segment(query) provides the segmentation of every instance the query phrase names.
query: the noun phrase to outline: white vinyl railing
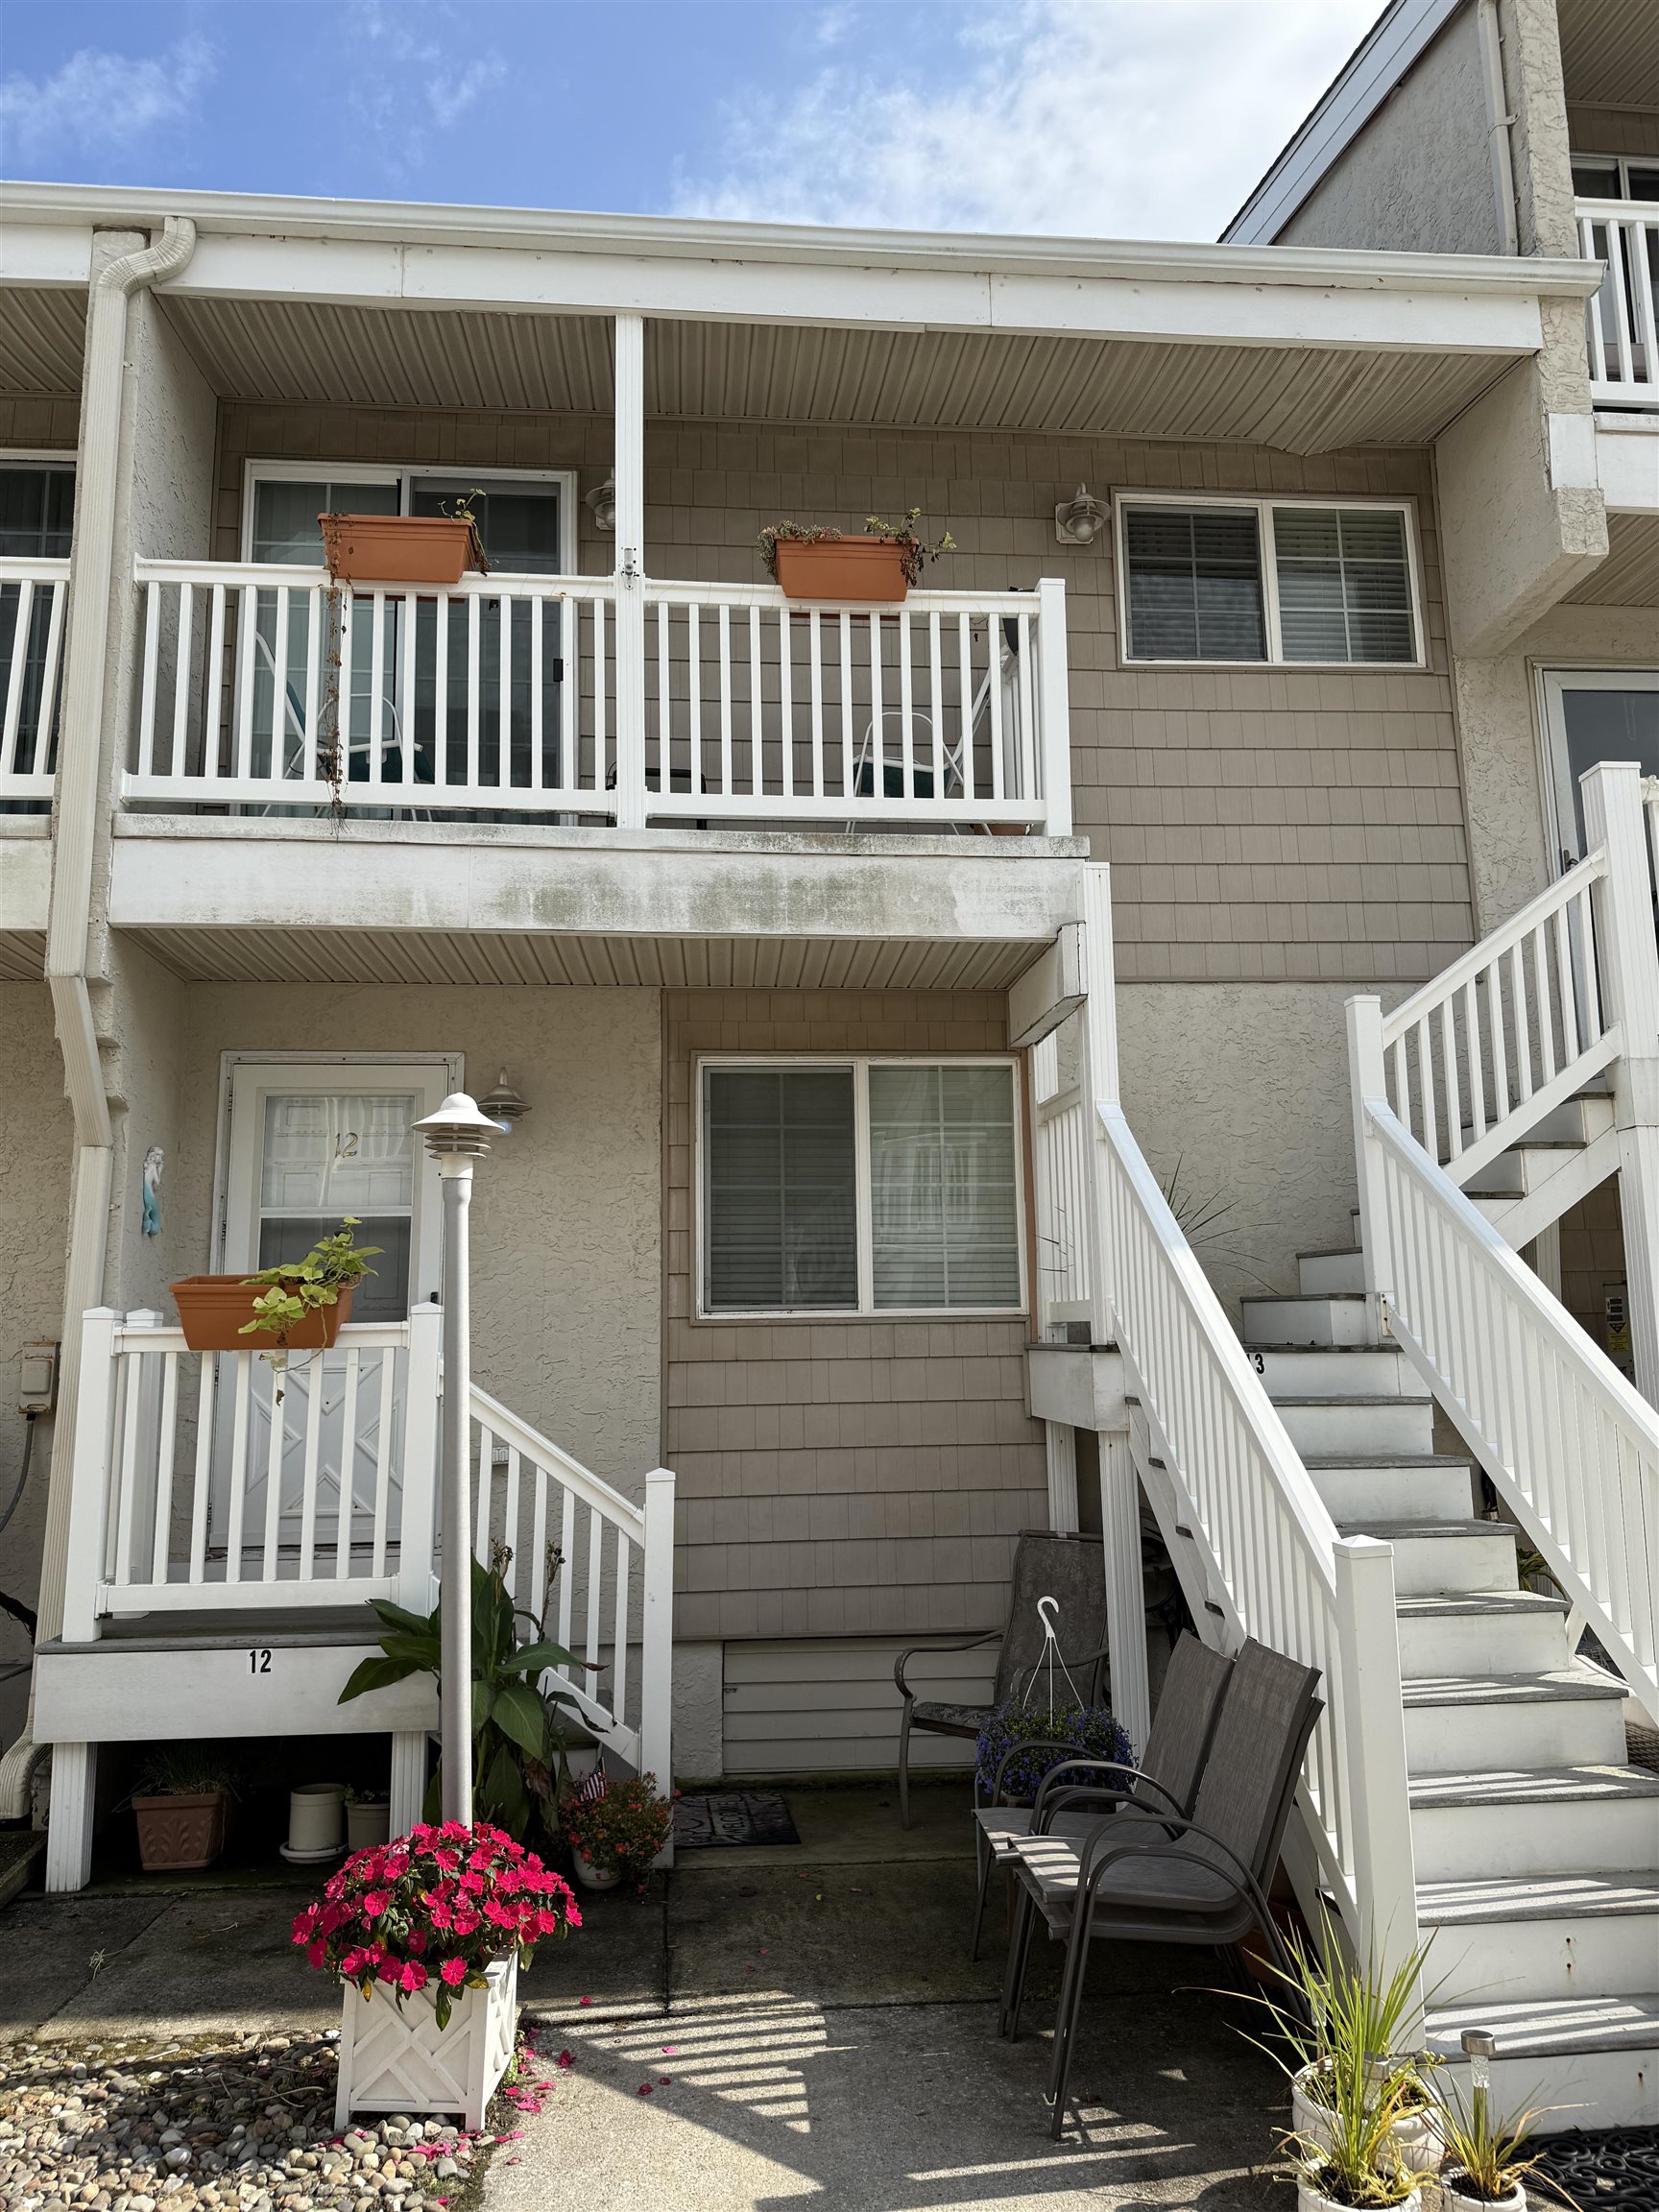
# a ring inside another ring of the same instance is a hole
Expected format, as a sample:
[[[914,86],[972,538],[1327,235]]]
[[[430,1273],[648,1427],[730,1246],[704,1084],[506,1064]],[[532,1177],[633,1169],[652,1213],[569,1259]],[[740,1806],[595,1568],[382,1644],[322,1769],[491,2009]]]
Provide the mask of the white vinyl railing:
[[[1600,1004],[1594,895],[1608,872],[1605,848],[1599,848],[1385,1018],[1382,1028],[1389,1098],[1402,1122],[1460,1185],[1521,1139],[1543,1116],[1574,1095],[1616,1057],[1620,1042]]]
[[[63,1634],[68,1643],[95,1641],[103,1616],[331,1608],[384,1597],[423,1614],[434,1605],[443,1537],[436,1515],[442,1309],[421,1304],[405,1322],[345,1326],[329,1352],[293,1354],[281,1373],[257,1350],[197,1355],[156,1313],[89,1310],[83,1322]],[[647,1476],[645,1504],[637,1507],[482,1391],[472,1391],[474,1526],[464,1534],[485,1562],[500,1556],[513,1599],[576,1654],[567,1682],[592,1733],[631,1763],[669,1775],[674,1477],[661,1468]]]
[[[69,573],[68,560],[0,559],[0,810],[19,803],[49,803],[52,797],[63,635]]]
[[[335,586],[314,568],[140,561],[135,573],[143,598],[141,675],[122,794],[133,805],[207,805],[247,812],[588,820],[996,827],[1070,830],[1064,588],[1051,581],[1031,591],[913,594],[898,607],[850,609],[791,603],[776,588],[628,581],[643,617],[643,651],[626,669],[615,578],[469,576],[450,589]]]
[[[1586,304],[1592,400],[1599,403],[1659,406],[1659,340],[1656,336],[1656,295],[1659,291],[1659,208],[1637,201],[1578,201],[1577,228],[1583,255],[1606,263],[1600,289]]]
[[[1090,1153],[1093,1138],[1084,1084],[1078,1077],[1064,1081],[1059,1060],[1059,1036],[1053,1033],[1032,1047],[1033,1161],[1037,1222],[1037,1262],[1039,1284],[1039,1334],[1094,1318],[1094,1293],[1099,1272],[1094,1249],[1097,1224]]]

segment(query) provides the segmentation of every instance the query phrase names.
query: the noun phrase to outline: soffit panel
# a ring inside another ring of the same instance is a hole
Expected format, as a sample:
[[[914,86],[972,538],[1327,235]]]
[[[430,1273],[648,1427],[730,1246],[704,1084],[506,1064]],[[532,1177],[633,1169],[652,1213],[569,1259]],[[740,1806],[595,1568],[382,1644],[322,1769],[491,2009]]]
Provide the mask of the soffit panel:
[[[1559,0],[1558,16],[1565,96],[1570,107],[1601,105],[1659,108],[1659,36],[1656,33],[1654,0]]]
[[[1565,595],[1571,603],[1647,608],[1659,608],[1659,517],[1616,515],[1608,517],[1609,553],[1588,578]]]
[[[188,980],[520,986],[803,989],[846,988],[1004,989],[1031,962],[1031,946],[997,942],[925,943],[833,939],[710,939],[307,930],[285,937],[269,932],[229,929],[132,929],[125,932],[175,974]]]
[[[84,291],[22,287],[0,287],[0,387],[11,392],[58,396],[78,396],[81,384],[87,300]]]
[[[1308,452],[1357,445],[1427,443],[1509,366],[1506,357],[1119,343],[1074,338],[870,331],[655,321],[647,326],[646,408],[670,418],[1262,443]],[[220,395],[249,400],[608,413],[612,404],[612,328],[596,318],[384,310],[331,304],[175,299],[168,307]]]
[[[44,932],[15,930],[0,932],[0,982],[41,982],[43,977],[46,941]]]

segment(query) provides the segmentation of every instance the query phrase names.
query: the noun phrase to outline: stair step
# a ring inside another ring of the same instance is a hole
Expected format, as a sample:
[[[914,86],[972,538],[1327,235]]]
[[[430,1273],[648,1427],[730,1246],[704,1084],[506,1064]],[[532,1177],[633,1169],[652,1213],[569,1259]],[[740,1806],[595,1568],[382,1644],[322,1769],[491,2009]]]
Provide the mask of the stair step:
[[[1647,1996],[1659,1977],[1659,1874],[1650,1869],[1473,1876],[1418,1886],[1418,1922],[1434,1936],[1432,1976],[1447,2003],[1490,1998],[1535,2001]]]
[[[1366,1342],[1369,1300],[1360,1292],[1335,1292],[1310,1297],[1290,1295],[1250,1295],[1240,1299],[1242,1338],[1247,1346],[1363,1347]]]
[[[1342,1397],[1322,1393],[1274,1394],[1274,1403],[1298,1452],[1310,1456],[1352,1455],[1373,1453],[1388,1455],[1431,1450],[1433,1432],[1433,1400],[1426,1395],[1401,1392],[1384,1396],[1367,1394]]]
[[[1471,1510],[1473,1498],[1471,1461],[1451,1455],[1373,1453],[1354,1457],[1305,1452],[1303,1459],[1329,1511],[1339,1526],[1357,1526],[1388,1541],[1402,1524],[1453,1520]]]
[[[1258,1342],[1247,1345],[1247,1354],[1270,1396],[1276,1399],[1305,1397],[1363,1403],[1379,1398],[1424,1395],[1398,1345],[1358,1347],[1270,1345]]]
[[[1623,1684],[1580,1663],[1537,1671],[1410,1677],[1402,1681],[1407,1768],[1412,1775],[1465,1770],[1479,1761],[1521,1770],[1530,1765],[1552,1767],[1576,1761],[1612,1762],[1623,1753]]]
[[[1610,1873],[1565,1873],[1527,1877],[1479,1877],[1417,1885],[1418,1917],[1424,1925],[1450,1926],[1582,1917],[1605,1918],[1659,1913],[1659,1873],[1651,1869]]]
[[[1599,1806],[1647,1799],[1659,1802],[1659,1773],[1640,1767],[1616,1764],[1594,1764],[1532,1769],[1472,1769],[1411,1777],[1408,1791],[1413,1811],[1463,1807],[1513,1809],[1517,1807],[1584,1802]]]
[[[1563,1868],[1617,1874],[1652,1857],[1659,1825],[1659,1774],[1614,1760],[1601,1763],[1565,1761],[1553,1767],[1492,1767],[1483,1758],[1461,1768],[1410,1776],[1414,1859],[1420,1883],[1463,1879],[1552,1876]]]
[[[1518,1672],[1566,1668],[1572,1661],[1566,1635],[1567,1605],[1561,1600],[1511,1590],[1475,1593],[1448,1592],[1408,1593],[1396,1598],[1401,1670],[1411,1678],[1464,1675],[1482,1668]]]
[[[1439,1522],[1382,1521],[1339,1522],[1342,1534],[1372,1536],[1388,1542],[1394,1551],[1394,1576],[1397,1596],[1446,1596],[1514,1593],[1518,1586],[1515,1531],[1510,1526],[1471,1517]]]
[[[1402,1697],[1406,1710],[1549,1704],[1560,1702],[1612,1702],[1622,1705],[1626,1694],[1623,1683],[1583,1665],[1527,1674],[1422,1677],[1402,1680]]]
[[[1411,1594],[1398,1598],[1396,1611],[1401,1618],[1423,1619],[1496,1618],[1549,1616],[1564,1619],[1569,1610],[1566,1600],[1530,1591]]]
[[[1362,1253],[1358,1247],[1300,1252],[1296,1255],[1299,1290],[1304,1297],[1335,1293],[1362,1293],[1365,1288]]]
[[[1492,2063],[1492,2095],[1499,2109],[1543,2103],[1550,2107],[1539,2124],[1544,2133],[1580,2127],[1651,2126],[1659,2117],[1659,1992],[1603,1997],[1580,1996],[1499,2001],[1480,1999],[1431,2010],[1426,2020],[1426,2046],[1445,2057],[1465,2088],[1467,2069],[1459,2042],[1465,2028],[1480,2028],[1495,2033],[1498,2053]]]

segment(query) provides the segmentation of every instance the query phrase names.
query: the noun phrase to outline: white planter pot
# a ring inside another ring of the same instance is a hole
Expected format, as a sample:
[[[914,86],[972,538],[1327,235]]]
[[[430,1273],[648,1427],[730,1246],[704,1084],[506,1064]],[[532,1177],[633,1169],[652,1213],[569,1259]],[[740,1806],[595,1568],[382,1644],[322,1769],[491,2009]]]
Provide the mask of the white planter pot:
[[[621,1880],[620,1868],[601,1869],[590,1863],[581,1851],[573,1847],[571,1853],[574,1872],[579,1886],[594,1891],[608,1890],[616,1887]]]
[[[1415,2173],[1431,2176],[1437,2172],[1445,2147],[1431,2111],[1419,2108],[1395,2121],[1391,2134],[1401,2164]],[[1295,2133],[1328,2151],[1332,2141],[1332,2120],[1328,2108],[1311,2101],[1304,2086],[1310,2068],[1292,2079],[1292,2124]]]
[[[346,1808],[348,1848],[352,1853],[388,1842],[390,1830],[390,1806],[388,1802],[349,1803]]]
[[[483,1989],[468,1987],[456,1993],[447,2026],[440,2032],[431,1988],[404,1997],[400,2006],[383,1984],[366,1999],[353,1984],[344,1988],[335,2128],[343,2130],[353,2111],[459,2116],[466,2129],[476,2130],[513,2055],[517,2009],[517,1959],[493,1962]]]
[[[1347,2208],[1338,2205],[1299,2176],[1297,2181],[1298,2212],[1347,2212]],[[1401,2200],[1393,2212],[1422,2212],[1422,2190],[1414,2189],[1407,2198]]]
[[[316,1783],[296,1788],[290,1794],[290,1832],[283,1855],[291,1861],[301,1863],[331,1857],[342,1848],[344,1785],[336,1783]]]
[[[1486,2200],[1463,2196],[1442,2182],[1437,2190],[1441,2212],[1527,2212],[1527,2195],[1524,2185],[1518,2184],[1509,2196],[1498,2200]]]

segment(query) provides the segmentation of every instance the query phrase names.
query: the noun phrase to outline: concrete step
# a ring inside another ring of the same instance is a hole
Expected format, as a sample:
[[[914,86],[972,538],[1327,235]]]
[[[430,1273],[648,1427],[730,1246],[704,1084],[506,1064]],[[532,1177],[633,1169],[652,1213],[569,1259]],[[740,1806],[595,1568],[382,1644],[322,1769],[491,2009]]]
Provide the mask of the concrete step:
[[[1425,1454],[1373,1455],[1354,1457],[1305,1455],[1305,1463],[1333,1518],[1339,1524],[1364,1525],[1369,1532],[1391,1538],[1390,1523],[1459,1521],[1471,1514],[1474,1495],[1471,1463],[1467,1458]]]
[[[1418,1885],[1419,1926],[1434,1933],[1431,1977],[1449,1994],[1498,1998],[1559,1999],[1647,1993],[1659,1972],[1659,1875],[1651,1869],[1615,1873],[1568,1873],[1521,1878],[1490,1877]]]
[[[1395,1345],[1360,1348],[1267,1346],[1257,1344],[1246,1346],[1249,1358],[1272,1397],[1372,1398],[1420,1394],[1420,1386],[1401,1349]]]
[[[1529,1137],[1525,1142],[1501,1155],[1472,1175],[1463,1187],[1470,1197],[1489,1196],[1512,1199],[1540,1189],[1573,1156],[1586,1149],[1583,1139],[1569,1139],[1545,1142]]]
[[[1448,2058],[1466,2095],[1467,2066],[1460,2054],[1462,2030],[1477,2027],[1495,2032],[1498,2048],[1490,2078],[1495,2107],[1503,2111],[1546,2103],[1551,2108],[1539,2125],[1543,2133],[1577,2127],[1650,2126],[1659,2121],[1659,1993],[1494,2001],[1479,1999],[1431,2010],[1427,2019],[1427,2047]]]
[[[1431,1452],[1433,1432],[1433,1402],[1427,1396],[1407,1396],[1403,1393],[1366,1397],[1341,1397],[1321,1393],[1274,1399],[1285,1426],[1300,1453],[1320,1456],[1357,1456],[1368,1453],[1394,1455]]]
[[[1373,1522],[1338,1523],[1344,1534],[1376,1536],[1390,1543],[1393,1550],[1396,1596],[1511,1593],[1518,1589],[1515,1532],[1509,1525],[1467,1517],[1439,1523]]]
[[[1413,1776],[1467,1770],[1480,1764],[1518,1769],[1553,1767],[1576,1763],[1612,1764],[1624,1754],[1623,1684],[1582,1663],[1532,1673],[1412,1677],[1402,1682],[1408,1774]]]
[[[1364,1290],[1362,1254],[1358,1247],[1297,1253],[1299,1291],[1303,1297],[1360,1293]]]
[[[1622,1758],[1602,1764],[1566,1762],[1556,1767],[1500,1767],[1486,1761],[1473,1762],[1466,1769],[1416,1775],[1409,1782],[1415,1872],[1420,1885],[1466,1878],[1546,1877],[1567,1867],[1589,1873],[1615,1873],[1652,1863],[1659,1828],[1659,1773],[1626,1765]]]
[[[1573,1660],[1566,1637],[1567,1605],[1562,1599],[1518,1591],[1466,1596],[1409,1595],[1399,1598],[1397,1607],[1400,1663],[1404,1677],[1421,1678],[1467,1676],[1485,1667],[1507,1673],[1567,1670]]]
[[[1241,1334],[1246,1346],[1361,1347],[1366,1343],[1367,1299],[1360,1293],[1336,1293],[1324,1296],[1247,1296],[1241,1299]]]

